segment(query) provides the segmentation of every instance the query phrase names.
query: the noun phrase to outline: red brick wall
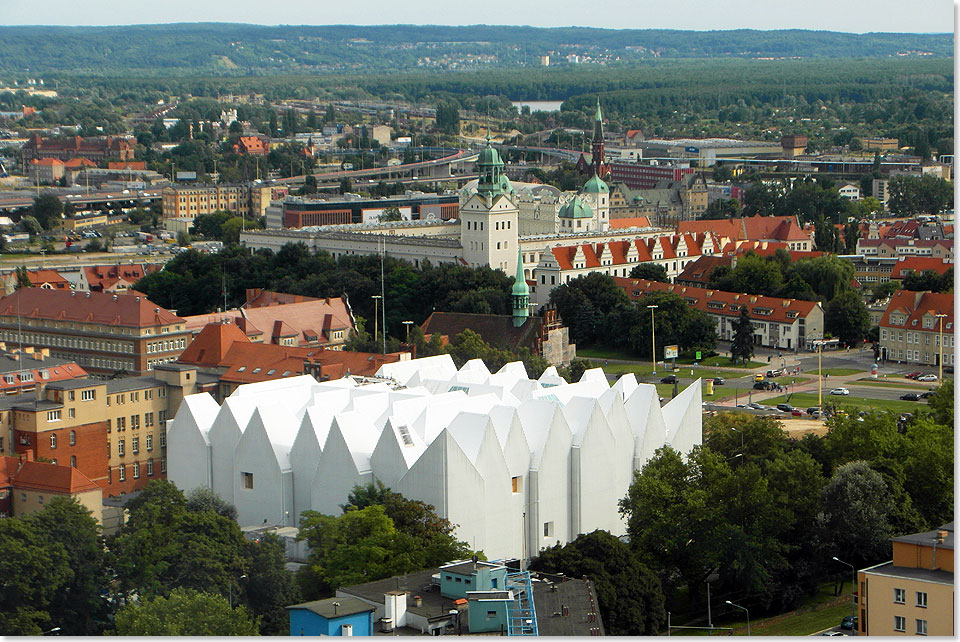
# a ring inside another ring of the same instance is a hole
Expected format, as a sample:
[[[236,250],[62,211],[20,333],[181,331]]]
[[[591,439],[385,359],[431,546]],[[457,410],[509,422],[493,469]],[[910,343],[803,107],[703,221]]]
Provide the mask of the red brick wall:
[[[64,428],[33,433],[29,431],[15,430],[14,441],[17,455],[32,450],[35,460],[41,457],[51,460],[56,459],[59,465],[71,465],[71,456],[76,456],[78,469],[102,488],[107,496],[107,444],[106,421],[76,426],[72,428],[76,433],[76,444],[71,446],[69,436],[71,428]],[[50,435],[57,435],[57,448],[51,448]]]
[[[136,460],[140,465],[140,476],[136,479],[134,461],[128,461],[122,464],[118,463],[112,464],[110,468],[109,481],[105,486],[104,495],[110,496],[133,492],[142,489],[151,480],[166,479],[166,475],[162,473],[161,457],[160,448],[152,452],[150,457]],[[120,482],[120,470],[121,464],[125,469],[125,480]],[[153,475],[149,474],[149,460],[153,460]]]

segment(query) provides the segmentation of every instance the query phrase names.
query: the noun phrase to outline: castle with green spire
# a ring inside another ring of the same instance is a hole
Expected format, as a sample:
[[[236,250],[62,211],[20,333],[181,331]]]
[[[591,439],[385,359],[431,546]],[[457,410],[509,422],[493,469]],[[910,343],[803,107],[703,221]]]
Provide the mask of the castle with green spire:
[[[526,322],[530,315],[530,291],[525,279],[523,267],[522,254],[518,248],[515,281],[512,288],[512,309],[513,323],[514,327],[520,327]]]

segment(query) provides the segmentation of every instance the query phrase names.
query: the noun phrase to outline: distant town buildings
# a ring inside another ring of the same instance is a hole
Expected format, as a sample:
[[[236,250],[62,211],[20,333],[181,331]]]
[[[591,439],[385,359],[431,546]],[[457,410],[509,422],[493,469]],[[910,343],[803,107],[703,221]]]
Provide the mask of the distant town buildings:
[[[163,227],[173,232],[188,231],[197,216],[208,214],[223,210],[248,218],[264,217],[272,201],[280,200],[286,196],[288,187],[256,182],[243,184],[185,185],[177,184],[164,187],[162,191],[162,207]]]
[[[105,137],[83,138],[79,136],[60,139],[42,137],[38,134],[33,134],[21,150],[24,163],[28,163],[33,160],[48,159],[55,159],[61,161],[67,161],[74,158],[85,158],[98,163],[104,162],[108,159],[121,160],[133,160],[135,141],[130,137]]]

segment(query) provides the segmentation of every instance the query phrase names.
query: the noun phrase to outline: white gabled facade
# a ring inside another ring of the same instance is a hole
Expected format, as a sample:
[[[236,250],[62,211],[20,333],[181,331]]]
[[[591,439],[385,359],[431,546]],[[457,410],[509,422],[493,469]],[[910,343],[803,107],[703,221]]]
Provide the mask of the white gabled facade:
[[[700,386],[695,383],[661,408],[655,387],[625,376],[611,387],[600,369],[587,371],[579,383],[567,384],[551,366],[538,380],[529,380],[521,363],[512,363],[491,374],[478,359],[456,369],[448,354],[382,366],[377,382],[349,379],[319,383],[307,376],[239,387],[219,408],[207,393],[186,397],[168,429],[169,479],[186,492],[202,485],[231,492],[242,526],[296,525],[305,509],[336,515],[355,485],[379,480],[408,498],[425,501],[456,525],[456,537],[492,557],[532,557],[540,550],[598,528],[620,535],[626,531],[617,509],[635,472],[665,443],[685,454],[702,439]]]

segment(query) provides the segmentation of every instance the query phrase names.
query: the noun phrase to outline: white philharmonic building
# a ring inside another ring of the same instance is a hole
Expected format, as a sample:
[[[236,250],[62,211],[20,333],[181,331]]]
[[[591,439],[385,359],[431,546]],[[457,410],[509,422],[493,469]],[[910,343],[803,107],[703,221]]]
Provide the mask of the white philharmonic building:
[[[537,381],[529,379],[521,362],[509,363],[493,374],[477,359],[457,370],[449,354],[384,365],[375,380],[347,378],[319,383],[308,375],[241,386],[219,406],[208,393],[187,396],[167,428],[168,478],[184,491],[207,486],[238,507],[240,525],[298,525],[300,512],[310,509],[338,516],[353,486],[379,480],[403,496],[433,504],[439,514],[457,525],[456,536],[491,557],[533,557],[541,549],[599,528],[622,535],[626,528],[618,513],[618,500],[625,496],[633,475],[665,443],[685,454],[702,440],[701,394],[698,381],[661,407],[655,385],[638,384],[631,373],[610,386],[600,368],[587,371],[578,383],[568,385],[551,366]]]

